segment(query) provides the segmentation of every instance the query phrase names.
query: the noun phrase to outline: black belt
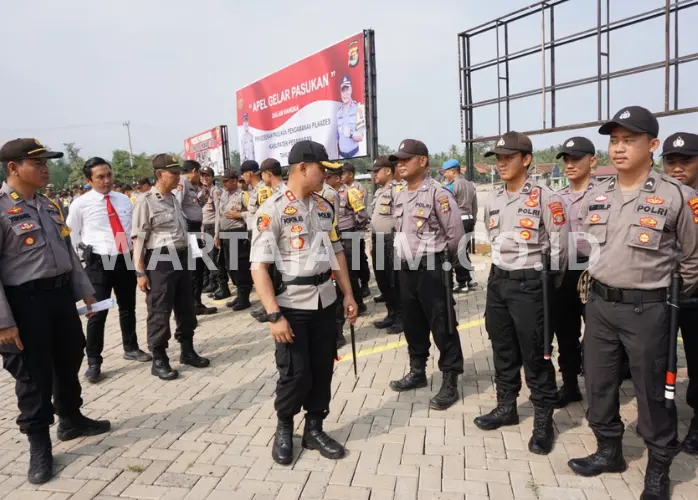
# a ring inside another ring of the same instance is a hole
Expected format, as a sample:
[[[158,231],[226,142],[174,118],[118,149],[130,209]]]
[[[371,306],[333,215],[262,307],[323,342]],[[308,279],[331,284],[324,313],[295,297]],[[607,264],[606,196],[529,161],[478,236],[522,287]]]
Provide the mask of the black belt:
[[[662,302],[666,301],[667,295],[666,289],[643,290],[629,289],[621,289],[610,287],[598,281],[592,281],[592,289],[599,297],[608,302],[613,302],[627,304]]]
[[[17,291],[26,292],[51,290],[63,288],[71,282],[70,273],[66,273],[55,277],[37,279],[15,286],[5,286],[5,291]]]
[[[440,265],[444,262],[444,258],[445,256],[444,252],[440,252],[433,254],[428,254],[421,257],[418,263],[416,268],[410,266],[410,265],[415,266],[412,263],[404,260],[400,260],[400,267],[402,271],[412,271],[429,270],[429,266],[430,262],[433,267],[432,270],[436,270],[440,269]]]
[[[312,285],[317,286],[328,281],[332,275],[332,271],[329,270],[319,275],[309,276],[291,277],[287,275],[282,275],[283,285]]]
[[[510,279],[518,281],[524,281],[529,280],[540,279],[541,275],[540,271],[533,269],[509,270],[505,270],[493,265],[492,268],[492,272],[495,276],[507,279]]]

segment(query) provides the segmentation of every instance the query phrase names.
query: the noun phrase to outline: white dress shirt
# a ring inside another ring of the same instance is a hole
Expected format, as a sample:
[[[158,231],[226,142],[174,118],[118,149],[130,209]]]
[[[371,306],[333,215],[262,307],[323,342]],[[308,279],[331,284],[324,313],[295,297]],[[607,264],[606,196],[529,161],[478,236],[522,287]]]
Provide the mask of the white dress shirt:
[[[70,237],[73,245],[76,249],[81,242],[88,246],[92,246],[94,253],[101,255],[117,255],[118,252],[107,212],[107,202],[104,194],[91,190],[73,201],[70,208],[66,223],[72,230]],[[133,206],[129,198],[121,193],[110,191],[109,196],[123,228],[130,249],[132,244],[130,237],[132,226],[132,218]]]

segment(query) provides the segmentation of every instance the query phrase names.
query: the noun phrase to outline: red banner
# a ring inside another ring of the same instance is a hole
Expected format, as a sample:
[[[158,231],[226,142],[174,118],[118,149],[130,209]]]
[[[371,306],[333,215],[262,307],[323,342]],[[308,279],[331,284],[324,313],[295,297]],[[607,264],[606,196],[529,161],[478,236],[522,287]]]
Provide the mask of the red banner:
[[[197,161],[204,167],[211,167],[217,175],[222,175],[224,168],[224,159],[223,137],[220,126],[219,126],[188,138],[184,142],[184,156],[185,160],[193,160]]]

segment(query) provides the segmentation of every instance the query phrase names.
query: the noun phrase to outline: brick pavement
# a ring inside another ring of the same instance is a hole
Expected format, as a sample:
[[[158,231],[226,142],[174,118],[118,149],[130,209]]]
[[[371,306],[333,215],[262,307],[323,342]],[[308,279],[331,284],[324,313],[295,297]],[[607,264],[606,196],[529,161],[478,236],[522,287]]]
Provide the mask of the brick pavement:
[[[84,412],[94,418],[109,418],[114,425],[111,434],[61,443],[54,438],[57,478],[38,488],[25,482],[29,448],[13,422],[17,414],[13,383],[3,370],[0,381],[0,499],[133,499],[240,500],[349,499],[354,500],[547,499],[639,499],[647,456],[641,439],[635,434],[636,407],[630,383],[622,385],[621,413],[627,428],[624,444],[629,466],[627,473],[586,479],[573,475],[566,465],[568,458],[588,454],[596,444],[584,418],[585,402],[554,412],[559,434],[553,453],[543,457],[530,454],[526,448],[532,426],[532,410],[525,387],[519,401],[521,425],[485,433],[474,426],[473,418],[495,406],[490,346],[482,322],[484,295],[481,290],[458,296],[458,320],[465,327],[460,332],[467,370],[460,383],[462,401],[444,413],[428,410],[427,401],[441,386],[434,358],[429,363],[430,387],[398,395],[388,388],[389,381],[403,375],[407,366],[406,347],[395,345],[403,336],[389,336],[371,327],[371,321],[384,315],[384,307],[369,301],[369,312],[357,322],[359,379],[355,381],[350,358],[338,361],[333,382],[334,397],[326,428],[348,447],[348,457],[335,463],[324,459],[316,452],[301,451],[298,437],[294,465],[284,468],[273,463],[269,453],[275,425],[273,402],[275,375],[273,349],[266,329],[245,312],[227,311],[200,319],[196,345],[213,362],[209,369],[180,368],[176,343],[170,350],[174,368],[182,369],[180,379],[165,383],[151,376],[149,364],[123,361],[116,314],[109,314],[104,369],[106,378],[96,385],[84,384]],[[673,499],[698,499],[697,459],[681,454],[672,466]],[[686,375],[682,367],[678,392],[681,437],[685,434],[691,414],[685,403]],[[145,312],[142,302],[138,312],[139,341],[145,346]],[[487,278],[485,268],[477,275],[481,283]],[[297,433],[302,432],[302,419],[296,418]],[[351,352],[349,345],[339,353],[345,356]],[[681,348],[680,367],[685,365]]]

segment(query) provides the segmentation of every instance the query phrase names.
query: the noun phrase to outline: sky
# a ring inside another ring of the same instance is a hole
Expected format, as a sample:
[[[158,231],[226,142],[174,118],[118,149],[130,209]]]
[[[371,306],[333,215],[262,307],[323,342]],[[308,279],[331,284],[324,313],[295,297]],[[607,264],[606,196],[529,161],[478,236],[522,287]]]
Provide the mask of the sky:
[[[77,143],[84,157],[96,155],[110,158],[112,150],[129,148],[125,121],[130,121],[133,153],[181,152],[185,138],[222,123],[230,127],[231,149],[236,149],[235,90],[364,29],[375,29],[378,91],[378,142],[396,148],[404,137],[422,139],[434,153],[456,144],[462,147],[457,33],[534,3],[530,0],[360,0],[345,2],[333,0],[59,0],[0,1],[0,100],[0,144],[15,137],[34,137],[58,150],[67,142]],[[611,71],[664,59],[664,18],[620,31],[611,36]],[[664,70],[612,81],[611,88],[611,114],[626,105],[639,104],[658,112],[664,105]],[[557,82],[596,74],[596,39],[557,50]],[[596,85],[560,92],[557,104],[559,125],[596,120]],[[597,26],[595,0],[571,0],[557,9],[555,27],[558,36]],[[540,87],[542,76],[540,54],[511,64],[510,85],[513,92]],[[543,125],[541,95],[512,103],[512,130],[538,129]],[[541,21],[538,17],[511,27],[509,40],[512,51],[541,43]],[[681,12],[680,55],[698,52],[698,39],[690,29],[698,24],[698,6]],[[681,66],[679,97],[681,106],[698,106],[698,93],[694,92],[698,61]],[[664,0],[611,0],[611,21],[664,5]],[[606,140],[591,129],[532,136],[536,149],[558,144],[573,135],[588,135],[599,147],[606,148]],[[660,119],[660,134],[664,137],[676,131],[698,132],[698,114]],[[497,96],[496,69],[472,76],[475,101]],[[497,106],[477,109],[475,116],[475,135],[498,135]],[[495,56],[495,36],[474,39],[471,51],[475,62]]]

